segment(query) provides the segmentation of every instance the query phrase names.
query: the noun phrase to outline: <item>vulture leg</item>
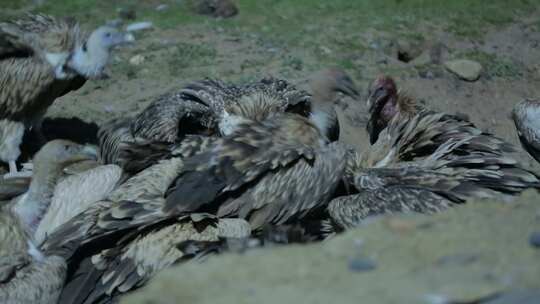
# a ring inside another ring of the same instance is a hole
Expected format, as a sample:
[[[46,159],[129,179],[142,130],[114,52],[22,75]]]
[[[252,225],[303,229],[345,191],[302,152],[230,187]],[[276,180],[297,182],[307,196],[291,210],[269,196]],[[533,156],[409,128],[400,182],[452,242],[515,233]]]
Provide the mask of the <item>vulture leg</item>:
[[[32,171],[17,171],[16,161],[9,161],[9,173],[6,173],[3,177],[6,181],[7,179],[22,178],[27,178],[32,177]]]

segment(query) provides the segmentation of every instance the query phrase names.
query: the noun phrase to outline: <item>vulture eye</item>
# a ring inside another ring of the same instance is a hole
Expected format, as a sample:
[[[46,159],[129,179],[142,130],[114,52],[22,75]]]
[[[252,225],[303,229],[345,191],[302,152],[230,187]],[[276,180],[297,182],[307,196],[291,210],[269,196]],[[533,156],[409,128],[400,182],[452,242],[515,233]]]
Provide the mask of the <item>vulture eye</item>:
[[[111,36],[111,33],[106,33],[105,37],[106,36],[108,38],[112,37]]]

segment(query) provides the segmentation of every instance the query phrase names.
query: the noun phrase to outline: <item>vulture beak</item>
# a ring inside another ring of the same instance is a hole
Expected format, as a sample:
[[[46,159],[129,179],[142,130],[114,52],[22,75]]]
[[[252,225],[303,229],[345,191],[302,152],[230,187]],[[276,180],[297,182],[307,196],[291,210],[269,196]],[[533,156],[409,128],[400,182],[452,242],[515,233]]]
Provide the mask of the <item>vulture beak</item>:
[[[73,154],[72,158],[71,156],[70,158],[70,162],[77,162],[81,161],[90,160],[97,161],[98,159],[98,152],[97,147],[88,145],[84,145],[86,146],[82,146],[82,147],[78,153]]]
[[[367,104],[369,111],[369,112],[373,112],[376,105],[381,103],[379,101],[388,96],[388,91],[381,87],[378,87],[374,92],[370,93],[369,98],[368,96]]]
[[[366,128],[367,131],[369,135],[370,144],[373,145],[378,139],[379,133],[381,132],[374,121],[374,120],[371,116],[367,123]]]

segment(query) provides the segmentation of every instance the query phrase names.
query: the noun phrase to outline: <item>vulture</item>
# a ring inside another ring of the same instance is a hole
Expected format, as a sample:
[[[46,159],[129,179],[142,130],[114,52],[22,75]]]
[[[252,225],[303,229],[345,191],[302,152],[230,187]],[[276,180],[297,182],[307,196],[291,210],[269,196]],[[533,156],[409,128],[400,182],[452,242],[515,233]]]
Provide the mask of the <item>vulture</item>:
[[[43,216],[36,230],[34,237],[36,244],[41,244],[52,231],[75,216],[89,208],[91,204],[102,200],[118,186],[122,174],[122,170],[119,166],[113,165],[103,165],[70,175],[59,181],[55,187],[51,201],[47,211]],[[70,168],[66,167],[63,172]]]
[[[55,185],[64,167],[72,163],[91,158],[96,158],[96,153],[89,150],[84,146],[63,140],[55,140],[45,144],[34,157],[33,162],[34,166],[33,175],[28,191],[21,196],[14,199],[0,209],[0,303],[56,303],[62,289],[66,275],[67,267],[65,260],[59,256],[45,254],[40,250],[34,238],[34,233],[41,218],[48,208]]]
[[[404,93],[399,91],[394,80],[388,76],[380,76],[371,83],[369,90],[367,104],[369,115],[368,123],[366,127],[370,139],[370,143],[374,144],[377,140],[380,133],[388,124],[392,119],[399,120],[406,120],[425,110],[422,106],[418,105],[415,100]]]
[[[403,114],[395,113],[387,125],[378,135],[377,141],[361,155],[349,151],[347,162],[346,180],[357,192],[352,194],[336,198],[327,206],[332,225],[338,229],[353,227],[369,216],[397,212],[410,212],[431,213],[441,211],[455,204],[463,203],[472,198],[500,197],[508,198],[529,188],[540,188],[540,182],[538,176],[521,167],[511,154],[516,151],[515,147],[492,135],[479,130],[472,123],[447,114],[421,110],[410,118],[408,113]]]
[[[189,135],[214,136],[218,128],[221,135],[229,135],[235,125],[243,121],[261,121],[274,112],[293,112],[307,117],[312,113],[318,113],[314,119],[324,130],[328,130],[327,136],[332,142],[339,138],[339,127],[336,113],[331,103],[326,101],[335,101],[337,92],[341,92],[354,98],[358,98],[358,93],[352,80],[346,73],[336,68],[332,68],[316,73],[310,81],[313,95],[298,89],[288,81],[270,77],[242,85],[229,84],[215,79],[205,79],[188,84],[178,92],[165,94],[159,97],[134,118],[123,118],[114,120],[101,127],[98,135],[103,162],[118,164],[129,174],[134,174],[152,164],[141,161],[148,158],[157,159],[152,148],[144,155],[144,148],[150,142],[170,143],[172,149]],[[133,154],[133,149],[139,153]]]
[[[17,215],[13,214],[9,209],[3,208],[0,212],[0,303],[43,304],[56,303],[58,299],[63,286],[66,275],[67,267],[65,260],[58,256],[54,256],[44,255],[36,246],[24,223],[20,221]]]
[[[339,126],[336,113],[332,104],[336,98],[336,93],[340,92],[357,100],[359,95],[355,85],[351,78],[343,71],[337,68],[328,68],[315,73],[310,78],[311,94],[297,88],[285,80],[273,78],[267,78],[241,86],[225,83],[218,80],[208,79],[191,83],[181,90],[185,99],[195,101],[207,105],[215,114],[219,123],[219,130],[222,135],[227,135],[231,133],[229,125],[235,125],[247,114],[237,108],[242,106],[243,100],[250,100],[263,99],[267,105],[269,100],[274,100],[271,107],[267,110],[275,112],[291,112],[306,116],[317,114],[312,118],[324,131],[327,138],[332,141],[336,141],[339,137]],[[258,114],[264,114],[259,110]],[[252,115],[247,115],[255,119]]]
[[[338,143],[329,143],[323,134],[324,130],[319,130],[316,124],[308,119],[299,115],[290,113],[278,113],[262,121],[243,122],[236,126],[233,134],[218,139],[205,151],[185,159],[185,163],[182,171],[168,191],[163,212],[171,214],[183,214],[193,212],[209,212],[221,217],[240,217],[249,221],[253,230],[259,230],[268,225],[279,225],[305,216],[311,211],[326,204],[337,187],[345,168],[345,149]]]
[[[101,161],[105,164],[117,164],[127,173],[132,175],[149,166],[137,167],[130,166],[133,161],[139,161],[139,165],[144,165],[136,158],[129,158],[130,154],[125,151],[129,144],[155,142],[159,142],[173,144],[192,134],[211,134],[214,122],[212,114],[208,107],[195,102],[183,100],[181,94],[177,92],[160,95],[146,108],[133,118],[121,118],[115,119],[100,127],[98,133]]]
[[[512,117],[515,124],[520,141],[525,150],[537,161],[540,162],[540,101],[536,100],[525,100],[513,106]]]
[[[104,26],[98,28],[89,35],[83,34],[76,22],[55,18],[51,16],[39,14],[30,14],[26,18],[0,24],[0,160],[9,164],[9,177],[30,175],[28,172],[17,172],[16,161],[20,154],[20,146],[25,129],[34,129],[43,138],[41,131],[41,123],[47,109],[55,99],[81,87],[87,79],[104,78],[104,69],[107,63],[111,49],[115,46],[132,40],[132,36],[124,34],[113,28]]]
[[[53,140],[44,145],[33,158],[33,175],[27,192],[18,197],[13,199],[10,205],[14,214],[16,214],[24,225],[29,228],[29,233],[33,236],[42,218],[49,208],[54,194],[55,188],[61,176],[63,168],[77,162],[90,159],[96,159],[97,155],[96,151],[90,147],[81,145],[65,140]]]
[[[157,273],[170,265],[209,253],[222,247],[225,240],[229,238],[247,238],[252,230],[246,221],[239,219],[220,219],[213,215],[201,213],[196,213],[173,216],[161,212],[161,208],[165,203],[164,195],[168,185],[172,182],[183,165],[182,159],[172,158],[160,162],[136,174],[109,194],[105,199],[92,205],[86,210],[64,223],[46,239],[42,246],[44,253],[60,256],[68,261],[68,275],[66,284],[60,295],[59,303],[108,303],[120,295],[143,285]]]

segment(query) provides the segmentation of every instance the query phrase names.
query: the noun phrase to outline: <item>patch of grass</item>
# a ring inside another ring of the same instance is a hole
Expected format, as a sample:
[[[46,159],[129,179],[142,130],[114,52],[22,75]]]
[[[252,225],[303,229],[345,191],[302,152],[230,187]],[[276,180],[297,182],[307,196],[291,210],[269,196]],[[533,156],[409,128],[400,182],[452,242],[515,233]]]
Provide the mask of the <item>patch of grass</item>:
[[[304,65],[304,63],[302,59],[298,57],[292,56],[288,56],[284,59],[283,64],[284,66],[292,68],[293,70],[297,70],[299,71],[303,69]]]
[[[477,50],[465,52],[460,53],[455,56],[457,58],[464,58],[476,61],[480,63],[484,67],[484,72],[488,77],[513,78],[518,78],[524,76],[525,67],[520,63],[503,56],[499,56],[481,51]]]
[[[172,75],[178,75],[178,70],[190,67],[210,65],[214,60],[217,56],[217,52],[215,48],[211,46],[207,45],[184,43],[178,43],[169,56],[168,62],[170,71]]]
[[[490,1],[458,0],[364,0],[360,1],[342,0],[236,0],[240,13],[233,18],[221,20],[195,14],[191,8],[190,1],[166,0],[151,0],[147,1],[129,0],[47,0],[44,5],[37,10],[56,15],[73,16],[84,22],[94,25],[117,17],[116,9],[122,7],[134,7],[138,16],[137,20],[148,20],[163,28],[171,28],[187,24],[201,24],[208,27],[227,27],[249,32],[257,32],[284,41],[289,45],[309,41],[316,44],[320,40],[327,43],[340,32],[355,33],[360,32],[369,27],[395,33],[412,33],[419,24],[428,23],[439,25],[446,25],[446,29],[460,36],[478,38],[482,36],[487,26],[499,26],[509,23],[521,13],[535,11],[538,6],[538,0],[494,0]],[[3,0],[8,7],[21,5],[21,0]],[[167,4],[170,8],[159,12],[155,9],[158,4]],[[307,27],[313,28],[308,35],[304,30]]]

